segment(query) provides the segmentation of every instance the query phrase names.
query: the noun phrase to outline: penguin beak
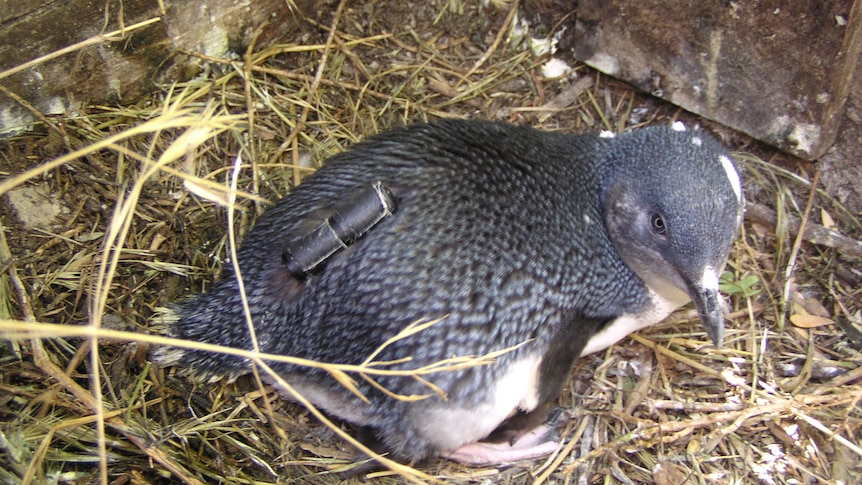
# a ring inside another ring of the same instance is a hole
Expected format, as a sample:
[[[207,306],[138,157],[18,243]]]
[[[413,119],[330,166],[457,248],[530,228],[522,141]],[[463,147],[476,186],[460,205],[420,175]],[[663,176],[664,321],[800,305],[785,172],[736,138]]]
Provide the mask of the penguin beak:
[[[704,326],[707,334],[713,342],[716,347],[722,347],[724,328],[724,316],[721,309],[718,288],[718,279],[715,270],[711,267],[707,267],[699,279],[691,279],[687,281],[688,292],[697,309]]]

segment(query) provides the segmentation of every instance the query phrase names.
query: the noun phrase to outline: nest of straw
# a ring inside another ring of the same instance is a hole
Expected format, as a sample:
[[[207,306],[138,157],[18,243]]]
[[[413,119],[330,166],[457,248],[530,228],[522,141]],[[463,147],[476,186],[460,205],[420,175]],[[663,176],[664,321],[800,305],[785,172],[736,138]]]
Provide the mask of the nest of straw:
[[[725,348],[712,350],[690,309],[601,353],[580,359],[558,404],[567,410],[560,450],[546,460],[478,470],[439,460],[372,475],[381,483],[424,482],[485,483],[856,483],[860,482],[860,343],[850,338],[860,321],[860,220],[820,189],[814,168],[686,114],[579,65],[557,79],[541,75],[549,56],[534,53],[511,33],[515,5],[481,7],[457,2],[417,11],[422,21],[411,27],[383,10],[403,8],[386,3],[354,10],[337,9],[318,21],[306,20],[304,42],[252,49],[238,62],[197,56],[206,68],[198,79],[166,87],[135,107],[92,106],[63,120],[44,119],[34,130],[0,144],[4,197],[0,251],[0,483],[267,483],[351,481],[337,472],[350,468],[354,453],[341,437],[345,430],[248,379],[200,387],[148,361],[150,347],[167,343],[155,327],[155,315],[169,302],[206,290],[257,216],[332,154],[367,135],[402,124],[439,117],[493,118],[571,132],[606,129],[616,131],[678,119],[706,125],[734,149],[745,172],[749,214],[722,281],[731,305]],[[48,223],[27,222],[10,198],[25,188],[42,201],[37,212],[56,209]],[[481,36],[471,31],[480,21],[489,27]]]

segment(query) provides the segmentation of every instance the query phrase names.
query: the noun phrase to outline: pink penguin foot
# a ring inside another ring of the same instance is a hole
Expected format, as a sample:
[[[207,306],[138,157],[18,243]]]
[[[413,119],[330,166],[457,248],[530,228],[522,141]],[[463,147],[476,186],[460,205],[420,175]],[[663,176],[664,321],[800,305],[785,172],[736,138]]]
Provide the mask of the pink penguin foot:
[[[537,442],[531,431],[513,444],[505,443],[498,443],[476,442],[465,445],[446,455],[445,458],[467,465],[482,466],[509,463],[537,458],[549,455],[558,447],[557,441],[549,441]],[[535,433],[547,436],[548,428]]]
[[[509,437],[500,441],[482,441],[466,444],[451,452],[441,454],[446,458],[467,465],[484,466],[528,460],[546,456],[554,452],[558,446],[558,442],[550,437],[555,429],[560,415],[559,413],[551,413],[552,417],[543,423],[530,429],[522,429],[514,432],[506,423],[500,427],[507,429],[495,431],[492,435],[492,439]],[[523,423],[529,422],[533,419],[519,419]],[[547,408],[542,415],[547,418],[548,414]]]

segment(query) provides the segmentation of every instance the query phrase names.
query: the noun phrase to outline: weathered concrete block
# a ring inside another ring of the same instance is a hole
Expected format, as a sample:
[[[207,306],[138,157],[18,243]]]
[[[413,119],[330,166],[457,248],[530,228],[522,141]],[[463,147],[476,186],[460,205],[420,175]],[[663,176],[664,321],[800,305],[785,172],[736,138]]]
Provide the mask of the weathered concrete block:
[[[862,49],[862,0],[825,0],[816,2],[744,1],[705,2],[650,0],[579,0],[576,5],[577,21],[572,44],[575,57],[603,72],[623,80],[704,117],[715,120],[807,159],[818,158],[834,141],[849,88],[854,82],[855,66]]]

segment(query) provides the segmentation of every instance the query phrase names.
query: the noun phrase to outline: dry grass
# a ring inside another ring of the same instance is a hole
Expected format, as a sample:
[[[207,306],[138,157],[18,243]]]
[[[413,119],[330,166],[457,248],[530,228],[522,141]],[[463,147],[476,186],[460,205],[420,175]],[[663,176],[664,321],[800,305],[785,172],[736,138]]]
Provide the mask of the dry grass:
[[[251,379],[200,388],[148,362],[149,347],[167,342],[154,329],[159,309],[179,298],[204,291],[267,202],[283,196],[321,161],[364,136],[406,123],[443,116],[494,118],[565,131],[618,130],[675,119],[698,120],[582,67],[566,79],[544,79],[539,68],[546,59],[509,40],[511,6],[483,11],[472,3],[429,4],[409,12],[389,2],[373,4],[384,15],[370,16],[371,7],[342,10],[304,26],[307,42],[247,50],[240,62],[203,58],[205,74],[192,81],[167,87],[143,104],[118,108],[93,106],[64,120],[44,119],[32,132],[3,142],[1,195],[21,187],[43,187],[62,209],[52,224],[40,228],[20,222],[5,199],[0,264],[0,482],[6,483],[239,483],[340,482],[354,455],[339,437],[346,433],[314,410],[286,403]],[[541,483],[859,483],[860,468],[860,342],[851,342],[834,322],[859,326],[862,302],[857,241],[862,233],[860,220],[818,189],[812,167],[767,150],[719,127],[711,127],[741,154],[750,206],[774,210],[775,222],[761,217],[747,221],[723,281],[732,304],[725,348],[711,349],[691,310],[603,352],[580,360],[560,403],[569,413],[562,433],[564,448],[546,461],[495,469],[471,469],[437,460],[412,469],[391,463],[394,471],[376,474],[376,482]],[[471,33],[481,18],[490,19],[481,46]],[[817,239],[805,227],[825,231],[834,224],[835,236]],[[332,368],[346,383],[359,369]],[[421,20],[411,28],[408,15]]]

